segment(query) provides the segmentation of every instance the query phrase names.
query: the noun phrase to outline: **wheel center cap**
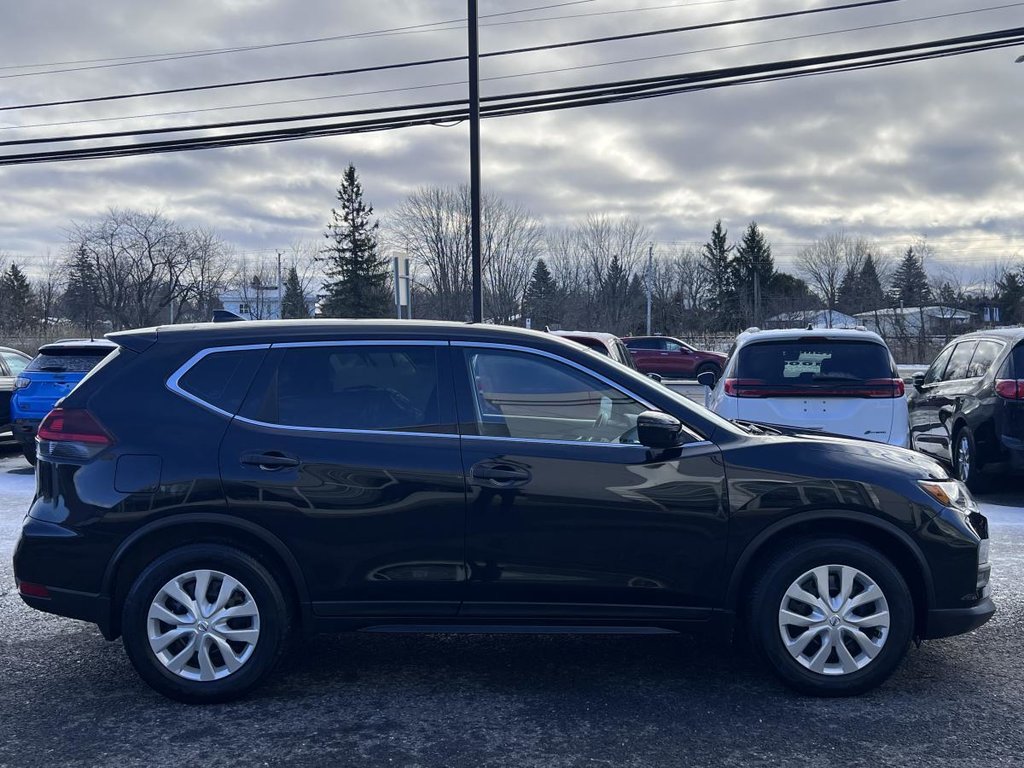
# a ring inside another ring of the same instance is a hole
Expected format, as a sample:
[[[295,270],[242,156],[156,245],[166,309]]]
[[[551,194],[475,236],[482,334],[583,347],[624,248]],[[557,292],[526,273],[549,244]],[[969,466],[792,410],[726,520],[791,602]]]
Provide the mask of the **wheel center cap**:
[[[209,628],[208,622],[204,621],[198,621],[197,627],[200,632],[208,632]]]
[[[839,626],[841,622],[841,618],[837,615],[832,615],[829,619],[829,625],[834,628]]]

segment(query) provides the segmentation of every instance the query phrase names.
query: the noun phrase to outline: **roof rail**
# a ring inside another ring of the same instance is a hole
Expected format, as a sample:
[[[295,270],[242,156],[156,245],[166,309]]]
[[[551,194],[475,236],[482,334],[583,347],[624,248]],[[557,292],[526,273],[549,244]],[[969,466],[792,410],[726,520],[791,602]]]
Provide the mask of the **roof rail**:
[[[744,330],[743,333],[753,333],[758,332],[762,329],[756,326],[751,326]]]

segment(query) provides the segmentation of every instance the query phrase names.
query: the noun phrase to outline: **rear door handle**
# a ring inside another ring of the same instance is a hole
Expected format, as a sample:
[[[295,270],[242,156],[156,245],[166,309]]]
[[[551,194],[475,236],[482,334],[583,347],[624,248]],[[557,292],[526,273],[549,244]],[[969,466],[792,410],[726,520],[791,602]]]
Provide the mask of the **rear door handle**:
[[[243,465],[255,466],[267,471],[274,471],[286,468],[299,466],[300,462],[297,458],[277,452],[267,452],[265,453],[253,453],[243,454],[240,460]]]

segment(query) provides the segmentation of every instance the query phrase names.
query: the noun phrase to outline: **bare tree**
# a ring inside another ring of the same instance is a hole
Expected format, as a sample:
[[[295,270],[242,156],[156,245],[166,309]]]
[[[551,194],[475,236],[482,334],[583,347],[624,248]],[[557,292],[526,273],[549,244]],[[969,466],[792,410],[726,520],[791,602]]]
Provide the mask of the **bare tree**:
[[[842,231],[837,231],[817,240],[796,256],[796,265],[800,273],[818,294],[829,311],[829,325],[831,325],[831,312],[838,304],[840,287],[845,276],[853,269],[858,269],[859,265],[852,263],[853,241]]]
[[[66,285],[66,271],[61,259],[48,250],[40,261],[41,272],[32,282],[36,297],[39,311],[40,325],[44,327],[56,324],[58,320],[58,310]]]

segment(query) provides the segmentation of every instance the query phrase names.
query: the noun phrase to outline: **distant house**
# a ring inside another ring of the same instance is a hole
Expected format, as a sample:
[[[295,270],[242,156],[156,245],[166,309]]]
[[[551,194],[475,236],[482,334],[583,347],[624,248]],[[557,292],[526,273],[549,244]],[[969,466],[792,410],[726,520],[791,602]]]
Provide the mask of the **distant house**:
[[[228,290],[220,294],[219,298],[224,309],[250,320],[269,319],[280,319],[282,295],[276,285],[249,285],[244,288]],[[317,299],[316,295],[305,295],[308,316],[313,316],[316,309]]]
[[[862,322],[854,317],[835,310],[806,310],[779,314],[769,318],[766,322],[767,328],[775,329],[780,328],[805,328],[809,326],[813,328],[821,328],[850,329],[860,326]]]
[[[941,305],[914,307],[884,308],[855,314],[858,323],[884,336],[915,335],[923,333],[928,336],[958,334],[968,327],[976,313]]]

